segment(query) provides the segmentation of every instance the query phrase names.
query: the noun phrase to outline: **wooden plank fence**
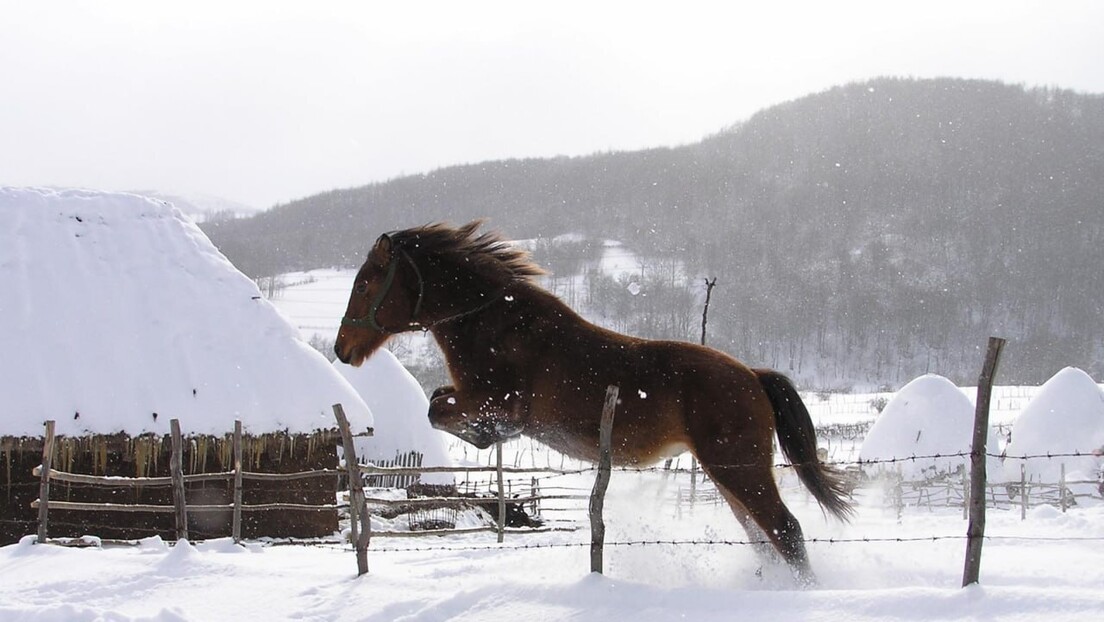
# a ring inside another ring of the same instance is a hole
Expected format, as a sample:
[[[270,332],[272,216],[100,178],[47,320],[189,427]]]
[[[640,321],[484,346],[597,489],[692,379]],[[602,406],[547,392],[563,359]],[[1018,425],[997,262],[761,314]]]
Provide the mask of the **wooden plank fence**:
[[[367,475],[363,475],[365,488],[405,488],[418,482],[420,478],[420,473],[408,472]],[[407,468],[416,469],[422,466],[424,456],[421,452],[412,451],[397,455],[393,460],[374,460],[367,462],[361,457],[358,462],[363,466],[374,466],[386,468]]]
[[[337,504],[305,504],[278,502],[246,505],[242,501],[242,488],[245,480],[287,482],[305,478],[328,477],[337,478],[341,472],[337,469],[320,469],[284,474],[251,472],[242,470],[242,443],[241,422],[236,420],[233,438],[233,453],[234,469],[228,472],[193,474],[183,474],[183,446],[178,419],[170,420],[171,438],[170,477],[134,477],[98,476],[60,471],[52,468],[55,421],[46,421],[42,464],[34,469],[34,475],[41,477],[39,498],[30,504],[39,511],[37,541],[41,543],[48,541],[49,510],[174,513],[176,539],[188,539],[187,516],[189,512],[233,511],[232,536],[235,542],[241,542],[241,512],[284,510],[301,511],[337,511]],[[57,481],[104,487],[140,488],[149,487],[173,487],[173,505],[99,503],[50,500],[50,481]],[[188,504],[185,497],[184,484],[202,481],[227,481],[234,487],[233,502],[228,504]]]

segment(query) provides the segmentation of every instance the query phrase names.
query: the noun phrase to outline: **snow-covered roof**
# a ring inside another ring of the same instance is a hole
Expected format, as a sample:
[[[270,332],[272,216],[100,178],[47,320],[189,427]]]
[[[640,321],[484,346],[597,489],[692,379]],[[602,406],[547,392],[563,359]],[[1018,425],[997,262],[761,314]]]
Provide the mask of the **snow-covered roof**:
[[[908,383],[889,401],[863,441],[860,456],[863,461],[968,453],[971,449],[975,408],[963,392],[945,377],[928,373]],[[895,471],[899,466],[904,477],[913,478],[952,471],[960,465],[969,463],[969,457],[956,456],[952,458],[928,458],[886,464],[885,469]],[[994,452],[998,450],[996,433],[990,428],[987,451]]]
[[[223,435],[241,418],[247,433],[308,432],[335,427],[331,405],[341,403],[355,431],[373,425],[368,407],[326,359],[300,339],[296,330],[263,298],[253,282],[234,268],[195,225],[167,203],[135,195],[89,191],[2,187],[0,195],[0,325],[5,350],[0,363],[0,435],[41,436],[45,419],[56,419],[59,435],[167,433],[171,417],[180,419],[183,432]]]
[[[375,423],[373,436],[355,440],[358,457],[376,461],[392,460],[399,454],[415,451],[422,453],[422,466],[451,466],[452,462],[447,451],[449,436],[432,428],[427,417],[428,401],[419,383],[387,349],[380,349],[357,368],[335,361],[334,366],[360,394],[372,411]],[[434,483],[452,482],[452,475],[436,477],[429,475],[422,478],[425,482]]]
[[[1090,453],[1104,445],[1104,393],[1089,375],[1078,368],[1066,367],[1047,381],[1015,421],[1012,430],[1012,438],[1005,451],[1007,458],[1065,453]],[[1020,479],[1020,464],[1025,463],[1028,477],[1057,483],[1063,462],[1069,476],[1076,472],[1090,477],[1101,462],[1095,457],[1087,457],[1035,458],[1024,460],[1006,460],[1006,477],[1012,481]]]

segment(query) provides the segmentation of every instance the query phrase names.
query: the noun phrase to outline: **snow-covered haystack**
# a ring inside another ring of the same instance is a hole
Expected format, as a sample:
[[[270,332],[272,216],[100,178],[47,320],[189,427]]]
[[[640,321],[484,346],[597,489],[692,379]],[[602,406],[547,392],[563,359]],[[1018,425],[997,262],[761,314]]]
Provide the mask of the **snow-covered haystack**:
[[[860,459],[864,461],[890,460],[915,456],[942,456],[882,464],[873,464],[863,468],[869,476],[899,470],[905,479],[917,480],[954,472],[969,465],[970,457],[956,455],[970,452],[973,432],[974,408],[969,399],[952,383],[940,375],[928,374],[915,379],[902,388],[888,403],[866,436],[860,452]],[[987,449],[997,451],[996,433],[990,429]]]
[[[386,463],[410,452],[421,454],[421,466],[452,466],[452,461],[447,452],[448,435],[432,428],[427,417],[428,401],[419,383],[401,364],[391,352],[381,348],[358,368],[338,362],[333,364],[358,392],[369,406],[374,416],[375,426],[373,436],[355,440],[358,457],[376,463]],[[421,477],[421,482],[437,484],[453,483],[454,479],[451,474],[428,474]]]
[[[1067,367],[1056,374],[1044,384],[1013,424],[1011,441],[1006,448],[1005,475],[1008,481],[1018,481],[1021,477],[1020,468],[1023,463],[1028,479],[1050,483],[1058,483],[1063,463],[1066,470],[1067,480],[1094,480],[1101,466],[1101,459],[1095,456],[1017,459],[1017,457],[1077,453],[1090,454],[1104,445],[1104,394],[1090,376],[1080,369]]]
[[[226,469],[229,456],[226,437],[239,418],[247,435],[246,456],[250,470],[295,470],[336,466],[334,403],[342,403],[355,432],[372,427],[371,413],[356,392],[261,295],[254,283],[234,268],[191,221],[165,202],[130,194],[0,187],[0,326],[5,350],[0,367],[0,436],[12,475],[24,479],[38,459],[44,420],[55,419],[63,468],[119,475],[154,475],[165,469],[170,419],[179,419],[183,433],[191,438],[185,455],[189,471]],[[286,485],[269,500],[301,502],[316,492],[324,504],[333,502],[333,481]],[[0,496],[21,519],[28,511],[32,486],[20,486]],[[289,525],[316,521],[298,514],[287,519]],[[155,490],[141,491],[143,501],[155,503]],[[260,520],[247,520],[247,535]],[[118,514],[100,523],[121,522]]]
[[[40,436],[44,419],[56,418],[58,435],[168,433],[169,419],[180,418],[183,433],[222,435],[232,429],[234,419],[241,419],[247,432],[308,432],[335,427],[331,406],[339,401],[357,429],[372,426],[367,408],[356,393],[266,300],[251,280],[235,269],[196,226],[168,204],[139,196],[88,191],[1,188],[0,197],[0,324],[6,348],[0,379],[0,395],[5,411],[0,433],[15,436]]]

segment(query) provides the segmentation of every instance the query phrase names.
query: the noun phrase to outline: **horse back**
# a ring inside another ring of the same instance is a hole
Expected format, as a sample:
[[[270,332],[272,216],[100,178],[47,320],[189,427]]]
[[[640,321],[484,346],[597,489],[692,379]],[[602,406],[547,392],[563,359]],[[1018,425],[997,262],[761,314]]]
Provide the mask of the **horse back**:
[[[639,339],[590,326],[576,331],[572,338],[554,348],[558,355],[536,358],[531,429],[538,438],[569,455],[585,459],[596,459],[599,422],[606,385],[618,385],[620,392],[614,424],[614,461],[621,464],[648,464],[690,449],[699,454],[704,438],[746,439],[753,444],[769,443],[774,428],[769,401],[753,371],[735,359],[711,348],[683,342]]]

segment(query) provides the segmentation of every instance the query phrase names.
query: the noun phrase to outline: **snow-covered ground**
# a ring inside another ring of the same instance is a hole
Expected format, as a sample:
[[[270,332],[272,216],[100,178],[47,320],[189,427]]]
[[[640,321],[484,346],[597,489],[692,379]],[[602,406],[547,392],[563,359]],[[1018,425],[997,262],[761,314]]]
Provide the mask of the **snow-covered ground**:
[[[643,545],[607,547],[605,576],[589,574],[589,529],[524,535],[508,534],[504,544],[496,544],[494,534],[412,539],[374,539],[369,555],[370,574],[357,579],[352,550],[339,544],[272,546],[255,543],[240,548],[225,540],[172,546],[155,539],[134,547],[70,549],[32,544],[32,539],[0,549],[0,619],[35,621],[110,620],[611,620],[953,620],[1091,620],[1104,611],[1104,507],[1075,508],[1064,514],[1052,507],[1035,508],[1023,522],[1017,512],[990,511],[980,586],[960,589],[966,524],[957,510],[906,512],[900,520],[873,498],[862,499],[857,519],[848,525],[827,521],[802,491],[787,488],[787,500],[803,524],[813,564],[821,582],[817,588],[797,589],[785,568],[761,564],[749,546],[734,544]],[[687,482],[655,473],[614,472],[606,507],[607,542],[654,540],[741,541],[747,539],[727,509],[710,503],[676,506],[670,496]],[[910,540],[853,542],[864,539]]]

